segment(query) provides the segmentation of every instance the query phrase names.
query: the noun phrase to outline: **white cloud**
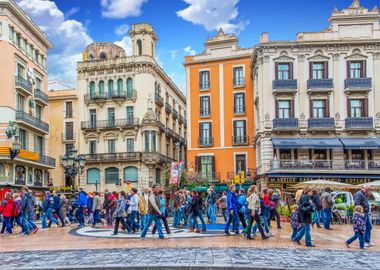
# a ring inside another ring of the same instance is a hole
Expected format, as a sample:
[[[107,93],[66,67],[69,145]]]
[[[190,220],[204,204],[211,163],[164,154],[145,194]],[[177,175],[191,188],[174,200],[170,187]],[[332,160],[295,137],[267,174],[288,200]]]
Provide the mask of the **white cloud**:
[[[119,41],[115,41],[114,44],[119,46],[123,48],[125,51],[127,56],[133,55],[132,54],[132,41],[130,37],[129,36],[125,36]]]
[[[54,48],[49,52],[48,59],[48,63],[49,79],[60,79],[69,84],[76,85],[76,62],[81,59],[81,54],[85,47],[93,41],[89,35],[87,34],[85,26],[80,22],[76,20],[66,19],[63,13],[56,5],[53,1],[37,0],[19,0],[18,3],[23,10],[32,17],[33,21],[46,33],[49,39],[53,44]]]
[[[169,52],[171,57],[171,60],[174,60],[176,58],[179,51],[175,49],[174,50],[170,50]]]
[[[142,13],[141,9],[142,5],[148,1],[149,0],[101,0],[102,14],[103,17],[112,18],[124,18],[134,16],[138,16]]]
[[[185,52],[191,55],[195,55],[196,53],[197,52],[193,49],[192,48],[191,46],[188,46],[184,48],[184,52]]]
[[[224,31],[228,33],[238,33],[244,30],[247,25],[249,24],[249,20],[244,20],[236,21],[239,14],[237,6],[240,0],[182,0],[186,3],[190,5],[187,8],[177,11],[177,15],[183,19],[197,25],[203,25],[207,31],[217,30],[222,27]]]
[[[122,36],[126,34],[129,30],[130,28],[128,24],[123,24],[121,25],[117,27],[116,26],[115,33],[116,34]]]
[[[80,10],[80,8],[78,7],[74,7],[72,8],[64,14],[64,15],[66,19],[79,12]]]

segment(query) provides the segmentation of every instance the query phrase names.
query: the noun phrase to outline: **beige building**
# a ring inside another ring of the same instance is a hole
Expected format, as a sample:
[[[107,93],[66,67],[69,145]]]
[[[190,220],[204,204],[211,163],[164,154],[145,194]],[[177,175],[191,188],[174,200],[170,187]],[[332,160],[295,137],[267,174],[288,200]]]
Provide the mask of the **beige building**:
[[[179,154],[182,161],[185,157],[186,117],[186,105],[184,96],[156,61],[156,43],[158,38],[151,25],[144,23],[133,25],[130,34],[132,41],[132,56],[126,56],[125,51],[120,47],[108,42],[96,42],[88,46],[83,52],[83,61],[77,64],[77,79],[80,125],[79,139],[80,153],[86,155],[86,165],[85,172],[81,176],[80,185],[89,190],[116,190],[122,188],[126,181],[130,181],[132,185],[141,188],[157,182],[164,186],[168,186],[163,177],[165,167],[168,162],[177,159]]]
[[[68,152],[72,149],[79,149],[78,136],[80,126],[78,108],[78,91],[75,89],[63,89],[67,86],[60,82],[56,81],[49,82],[49,101],[50,113],[49,117],[50,127],[50,137],[49,142],[50,154],[58,161],[56,169],[51,172],[51,178],[55,187],[71,187],[71,180],[65,176],[63,166],[59,163],[63,154]]]
[[[299,32],[295,41],[269,41],[269,33],[262,34],[257,48],[252,59],[255,97],[255,143],[257,151],[257,178],[261,187],[267,186],[284,190],[291,190],[294,183],[312,179],[321,178],[350,183],[360,183],[380,178],[380,77],[375,75],[380,74],[380,53],[379,49],[380,31],[379,22],[380,16],[377,7],[370,10],[361,6],[359,2],[355,0],[348,8],[341,10],[335,8],[329,19],[330,26],[320,32]]]
[[[0,183],[2,187],[17,188],[26,185],[35,190],[41,190],[48,187],[49,179],[49,169],[55,168],[55,160],[49,156],[49,129],[48,119],[47,72],[46,68],[47,50],[53,46],[42,31],[21,9],[13,0],[0,0],[0,61],[1,65],[0,80],[1,97],[0,102]],[[9,121],[17,123],[21,153],[12,161],[10,160],[9,149],[13,145],[4,133]]]

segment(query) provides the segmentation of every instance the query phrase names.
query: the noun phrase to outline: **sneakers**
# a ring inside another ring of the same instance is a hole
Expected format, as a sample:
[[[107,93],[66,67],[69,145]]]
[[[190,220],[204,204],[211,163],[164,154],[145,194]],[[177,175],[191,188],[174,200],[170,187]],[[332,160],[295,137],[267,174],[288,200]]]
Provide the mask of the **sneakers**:
[[[39,228],[37,227],[33,230],[33,234],[36,234],[38,232]]]
[[[374,245],[374,243],[372,242],[366,242],[365,245],[365,247],[373,247]]]
[[[317,247],[313,244],[309,244],[311,245],[306,245],[306,247]]]
[[[346,241],[345,243],[346,247],[349,248],[350,248],[350,246]]]

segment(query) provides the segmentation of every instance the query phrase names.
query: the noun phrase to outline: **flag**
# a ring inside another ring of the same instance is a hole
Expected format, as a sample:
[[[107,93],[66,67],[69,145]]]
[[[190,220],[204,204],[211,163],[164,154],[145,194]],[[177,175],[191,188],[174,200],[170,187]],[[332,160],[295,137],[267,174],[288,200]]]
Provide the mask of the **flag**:
[[[179,163],[177,162],[172,162],[171,165],[171,171],[170,184],[173,185],[177,185],[179,180]]]

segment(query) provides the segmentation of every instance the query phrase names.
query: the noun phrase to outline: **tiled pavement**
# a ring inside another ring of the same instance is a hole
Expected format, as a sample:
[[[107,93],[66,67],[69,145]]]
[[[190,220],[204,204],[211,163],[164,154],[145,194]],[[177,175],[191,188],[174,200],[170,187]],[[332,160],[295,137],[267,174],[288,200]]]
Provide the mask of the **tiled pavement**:
[[[38,251],[22,252],[0,253],[0,261],[1,269],[83,269],[120,269],[124,268],[133,269],[257,269],[338,269],[342,270],[355,269],[380,269],[380,253],[376,252],[345,251],[341,250],[297,249],[232,248],[163,248],[159,249],[145,248],[138,248],[134,249],[103,249],[52,251]]]

